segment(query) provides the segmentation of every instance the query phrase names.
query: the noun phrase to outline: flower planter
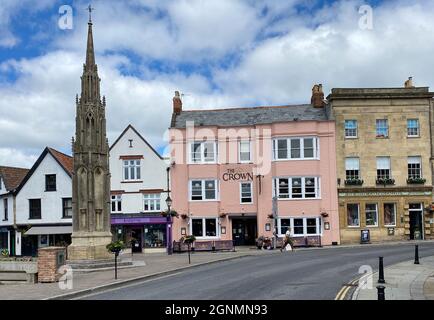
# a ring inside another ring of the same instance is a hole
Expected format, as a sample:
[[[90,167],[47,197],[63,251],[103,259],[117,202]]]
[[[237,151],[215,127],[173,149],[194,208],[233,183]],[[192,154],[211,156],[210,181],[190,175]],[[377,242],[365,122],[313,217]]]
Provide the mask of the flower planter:
[[[395,183],[395,179],[387,178],[382,179],[384,178],[380,179],[377,179],[376,182],[377,185],[394,185]]]
[[[359,186],[363,185],[363,183],[364,181],[360,179],[349,179],[345,180],[345,185]]]
[[[425,184],[426,180],[427,179],[419,178],[409,178],[408,180],[407,178],[407,183],[410,184]]]

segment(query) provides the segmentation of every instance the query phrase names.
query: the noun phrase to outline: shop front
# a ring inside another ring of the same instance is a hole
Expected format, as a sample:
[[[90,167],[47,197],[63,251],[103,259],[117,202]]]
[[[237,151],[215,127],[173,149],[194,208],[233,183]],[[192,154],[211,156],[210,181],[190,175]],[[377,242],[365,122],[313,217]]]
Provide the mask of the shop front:
[[[409,191],[397,190],[371,191],[359,192],[354,191],[348,192],[348,190],[339,192],[339,204],[341,235],[341,239],[342,243],[353,243],[360,242],[361,230],[369,230],[370,238],[371,242],[376,242],[406,240],[424,240],[433,238],[434,227],[433,220],[433,212],[431,209],[432,193],[429,187],[419,191],[413,190]]]
[[[121,240],[126,244],[127,248],[131,249],[133,253],[139,253],[143,252],[143,249],[156,249],[160,248],[162,249],[167,247],[167,241],[168,227],[167,218],[160,216],[150,216],[144,217],[143,214],[126,217],[123,215],[112,216],[111,220],[112,228],[112,233],[114,240]]]

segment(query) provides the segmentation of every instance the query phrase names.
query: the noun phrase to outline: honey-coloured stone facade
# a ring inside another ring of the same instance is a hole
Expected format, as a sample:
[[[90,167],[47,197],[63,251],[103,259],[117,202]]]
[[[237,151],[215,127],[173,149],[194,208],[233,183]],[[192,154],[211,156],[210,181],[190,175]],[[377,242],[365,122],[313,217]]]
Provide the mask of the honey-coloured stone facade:
[[[415,212],[408,209],[411,204],[422,204],[423,212],[420,216],[423,239],[434,239],[433,213],[429,209],[433,201],[432,156],[432,139],[433,125],[432,94],[427,87],[409,87],[405,88],[345,89],[333,89],[331,94],[327,97],[329,114],[336,124],[336,141],[338,192],[341,244],[359,242],[361,230],[370,229],[371,242],[378,242],[394,240],[410,240],[414,234],[414,226]],[[345,161],[347,157],[359,157],[359,175],[364,184],[358,185],[345,185],[346,175]],[[408,157],[421,157],[423,184],[408,184]],[[391,174],[394,184],[377,184],[377,157],[389,157]],[[396,224],[391,226],[384,224],[384,203],[394,203],[396,207]],[[357,227],[349,226],[347,212],[347,204],[359,204],[359,223]],[[377,204],[377,226],[367,226],[366,221],[366,203]],[[345,136],[345,120],[357,120],[357,136],[349,138]],[[407,136],[407,123],[408,119],[417,119],[419,123],[419,135],[415,137]],[[388,119],[388,136],[377,136],[376,127],[376,119]]]

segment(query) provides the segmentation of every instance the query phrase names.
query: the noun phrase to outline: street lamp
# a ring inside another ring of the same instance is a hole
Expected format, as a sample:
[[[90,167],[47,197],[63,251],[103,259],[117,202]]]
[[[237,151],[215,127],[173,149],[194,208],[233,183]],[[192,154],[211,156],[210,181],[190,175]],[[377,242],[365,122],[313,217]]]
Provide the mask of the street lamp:
[[[170,195],[168,195],[165,201],[168,209],[167,220],[168,227],[167,242],[167,251],[168,255],[171,255],[172,253],[171,232],[172,234],[171,227],[171,212],[172,200],[170,197]]]

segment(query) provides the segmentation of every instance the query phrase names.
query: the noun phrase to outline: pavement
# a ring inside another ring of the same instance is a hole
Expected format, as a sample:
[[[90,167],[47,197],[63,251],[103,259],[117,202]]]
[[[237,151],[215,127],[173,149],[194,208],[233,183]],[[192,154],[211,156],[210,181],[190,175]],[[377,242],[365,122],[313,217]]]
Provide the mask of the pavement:
[[[367,264],[375,267],[378,262],[378,256],[384,256],[386,269],[397,263],[402,263],[413,257],[414,244],[418,243],[421,256],[419,268],[428,265],[430,261],[427,256],[434,256],[434,241],[414,242],[406,242],[366,245],[352,245],[317,248],[301,248],[293,252],[282,253],[278,250],[258,250],[246,247],[237,247],[237,252],[204,252],[192,253],[189,266],[187,253],[169,255],[164,253],[126,254],[120,255],[123,261],[133,261],[134,266],[118,269],[118,280],[114,280],[114,271],[105,269],[91,272],[73,272],[72,289],[61,289],[60,283],[40,284],[0,285],[0,300],[77,299],[183,299],[190,300],[213,299],[334,299],[344,286],[360,276],[358,272],[360,267]],[[424,295],[429,298],[434,292],[434,277],[428,277],[424,282]],[[387,270],[386,278],[387,284],[392,284],[392,273]],[[360,298],[369,293],[362,292]]]
[[[414,264],[414,259],[396,264],[390,266],[384,269],[384,275],[385,283],[380,285],[385,286],[385,300],[434,300],[434,256],[419,258],[419,264]],[[366,286],[359,286],[354,292],[352,296],[353,300],[378,300],[377,291],[379,272],[364,276],[365,281],[370,276],[372,280],[372,285],[368,287]]]
[[[122,267],[118,268],[118,279],[114,280],[114,268],[106,268],[84,272],[82,271],[73,271],[71,279],[72,279],[72,288],[68,289],[64,282],[58,283],[18,284],[12,284],[0,285],[0,300],[34,300],[60,298],[71,298],[75,296],[97,291],[143,280],[178,272],[186,268],[193,268],[207,264],[220,262],[255,255],[265,255],[271,253],[271,251],[256,250],[245,247],[237,247],[235,252],[203,252],[191,254],[191,264],[188,263],[188,257],[187,253],[168,255],[166,253],[124,254],[120,254],[120,261],[133,261],[133,267]]]

